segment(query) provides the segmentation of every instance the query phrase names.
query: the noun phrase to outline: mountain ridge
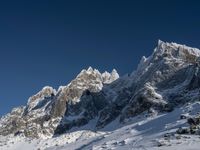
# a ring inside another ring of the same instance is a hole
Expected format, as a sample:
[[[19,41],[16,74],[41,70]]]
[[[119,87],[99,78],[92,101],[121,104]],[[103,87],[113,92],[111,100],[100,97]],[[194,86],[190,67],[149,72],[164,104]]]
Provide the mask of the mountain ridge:
[[[45,87],[35,95],[30,97],[26,106],[14,109],[11,113],[2,118],[0,122],[0,134],[4,135],[13,134],[17,135],[19,134],[34,138],[47,138],[64,133],[74,127],[80,127],[87,124],[92,119],[97,118],[96,126],[97,130],[103,128],[117,118],[120,118],[121,123],[146,111],[150,114],[157,112],[168,112],[173,111],[173,109],[188,102],[198,100],[198,87],[200,86],[199,69],[199,61],[200,53],[199,49],[186,46],[174,43],[169,43],[159,40],[157,45],[152,54],[147,58],[143,56],[136,70],[131,73],[131,75],[127,75],[120,77],[115,69],[110,73],[107,72],[101,73],[98,70],[91,67],[82,70],[75,79],[71,81],[68,85],[60,87],[56,90],[48,86]]]

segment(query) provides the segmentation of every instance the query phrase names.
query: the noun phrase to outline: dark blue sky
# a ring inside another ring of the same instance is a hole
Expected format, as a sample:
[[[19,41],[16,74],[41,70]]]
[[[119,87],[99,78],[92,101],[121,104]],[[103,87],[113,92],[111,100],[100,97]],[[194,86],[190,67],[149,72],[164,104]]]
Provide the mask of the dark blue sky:
[[[56,88],[60,85],[65,85],[72,79],[84,68],[91,66],[97,68],[101,71],[106,70],[110,71],[115,67],[121,75],[132,72],[136,67],[140,59],[144,55],[149,56],[156,45],[158,39],[171,42],[172,41],[200,48],[200,12],[198,0],[182,0],[178,1],[174,0],[120,0],[90,0],[29,0],[7,0],[0,2],[0,115],[10,111],[13,107],[26,104],[28,97],[39,91],[43,86],[48,85],[52,86]]]

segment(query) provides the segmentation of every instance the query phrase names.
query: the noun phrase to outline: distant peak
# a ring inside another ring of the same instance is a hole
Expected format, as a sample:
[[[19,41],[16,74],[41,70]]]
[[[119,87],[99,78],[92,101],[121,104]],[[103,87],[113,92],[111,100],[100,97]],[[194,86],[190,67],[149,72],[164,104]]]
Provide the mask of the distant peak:
[[[119,78],[119,74],[118,74],[116,69],[113,69],[111,73],[110,73],[106,71],[103,73],[102,74],[103,82],[106,83],[110,83],[118,79]]]
[[[109,75],[111,74],[107,71],[106,71],[103,73],[101,74],[104,75],[109,74]]]
[[[168,45],[170,44],[171,46],[171,43],[165,42],[159,39],[157,44],[157,48],[155,49],[155,53],[157,50],[157,52],[161,49],[163,49]]]
[[[89,67],[87,68],[89,69],[84,69],[79,73],[77,77],[79,77],[83,75],[84,74],[90,74],[94,72],[97,72],[97,70],[92,68],[91,66]]]
[[[165,42],[159,39],[158,38],[158,42],[157,47],[164,46],[175,47],[173,48],[183,47],[185,49],[194,49],[199,50],[199,49],[187,46],[183,44],[179,44],[174,42]]]
[[[116,69],[113,69],[111,73],[111,75],[115,75],[118,79],[119,77],[119,75]]]
[[[94,69],[94,73],[95,72],[98,74],[102,74],[98,71],[100,70]]]
[[[165,54],[167,53],[173,55],[175,53],[177,53],[177,56],[186,55],[191,55],[200,56],[200,50],[196,48],[193,48],[185,45],[174,43],[176,42],[165,42],[161,40],[158,40],[158,44],[154,51],[154,53],[161,55],[165,53]]]
[[[118,70],[114,69],[113,68],[112,73],[117,73],[117,71]]]
[[[93,69],[90,65],[88,69],[87,70],[87,71],[92,72],[93,70]]]
[[[118,79],[120,77],[116,69],[113,69],[111,73],[111,77],[113,81]]]
[[[50,90],[53,91],[54,90],[53,87],[49,86],[44,86],[46,87],[43,87],[42,91]]]
[[[159,39],[158,40],[158,46],[164,43],[165,42]]]

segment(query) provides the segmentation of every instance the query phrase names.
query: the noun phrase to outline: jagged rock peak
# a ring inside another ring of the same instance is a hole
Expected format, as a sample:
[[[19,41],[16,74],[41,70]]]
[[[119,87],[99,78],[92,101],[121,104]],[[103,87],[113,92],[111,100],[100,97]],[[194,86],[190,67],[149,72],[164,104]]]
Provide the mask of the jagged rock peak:
[[[198,57],[200,56],[200,50],[196,48],[194,48],[184,45],[179,44],[172,42],[171,43],[160,41],[162,40],[158,40],[158,44],[154,51],[154,55],[159,55],[165,57],[172,57],[185,60],[188,61],[192,61],[192,59],[194,60]]]
[[[93,75],[98,77],[96,78],[101,78],[103,81],[102,82],[107,84],[112,82],[118,79],[119,77],[119,75],[116,69],[113,69],[111,73],[110,73],[107,71],[106,71],[102,73],[98,70],[91,67],[91,66],[87,69],[88,70],[84,69],[78,74],[77,78],[80,78],[87,75]]]
[[[90,65],[90,67],[87,68],[89,69],[84,69],[79,73],[77,77],[79,77],[84,74],[101,74],[97,69],[93,69]]]
[[[87,70],[88,72],[92,72],[93,70],[93,69],[90,65]]]
[[[180,44],[173,42],[165,42],[159,39],[158,42],[157,47],[167,46],[178,47],[176,48],[180,47],[184,47],[186,49],[195,50],[193,51],[199,51],[199,49],[197,48],[192,47],[184,45],[185,44]],[[196,52],[198,53],[200,52]]]
[[[119,75],[116,69],[113,69],[111,73],[111,76],[113,80],[117,80],[119,77]]]
[[[41,99],[45,97],[51,96],[53,93],[55,95],[56,94],[56,90],[54,89],[52,88],[54,87],[46,86],[44,87],[43,88],[43,89],[36,94],[30,97],[28,101],[28,105],[29,104],[34,101],[38,100],[36,99]]]
[[[140,62],[138,67],[141,67],[146,64],[150,62],[165,59],[174,59],[189,63],[194,63],[199,60],[200,54],[200,50],[196,48],[194,48],[184,45],[179,44],[172,42],[171,43],[158,40],[158,43],[155,49],[154,50],[153,54],[147,58],[144,55],[142,58]]]
[[[119,75],[117,71],[115,70],[117,69],[113,69],[111,73],[110,73],[106,71],[103,73],[102,72],[103,83],[109,84],[110,83],[118,79],[119,77]]]

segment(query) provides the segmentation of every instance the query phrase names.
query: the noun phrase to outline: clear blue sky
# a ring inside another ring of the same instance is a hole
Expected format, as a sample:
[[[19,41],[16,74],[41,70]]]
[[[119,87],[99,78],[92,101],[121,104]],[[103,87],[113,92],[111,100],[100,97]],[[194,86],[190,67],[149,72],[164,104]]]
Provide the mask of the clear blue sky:
[[[200,48],[200,12],[198,0],[158,0],[160,1],[151,0],[90,0],[15,0],[0,1],[0,115],[10,111],[13,107],[26,104],[28,97],[39,91],[43,86],[48,85],[52,86],[56,88],[60,85],[65,85],[71,80],[84,68],[91,66],[97,68],[101,71],[106,70],[110,71],[115,67],[121,75],[132,72],[136,67],[140,59],[144,55],[150,55],[153,49],[156,45],[158,39],[171,42],[172,41]]]

